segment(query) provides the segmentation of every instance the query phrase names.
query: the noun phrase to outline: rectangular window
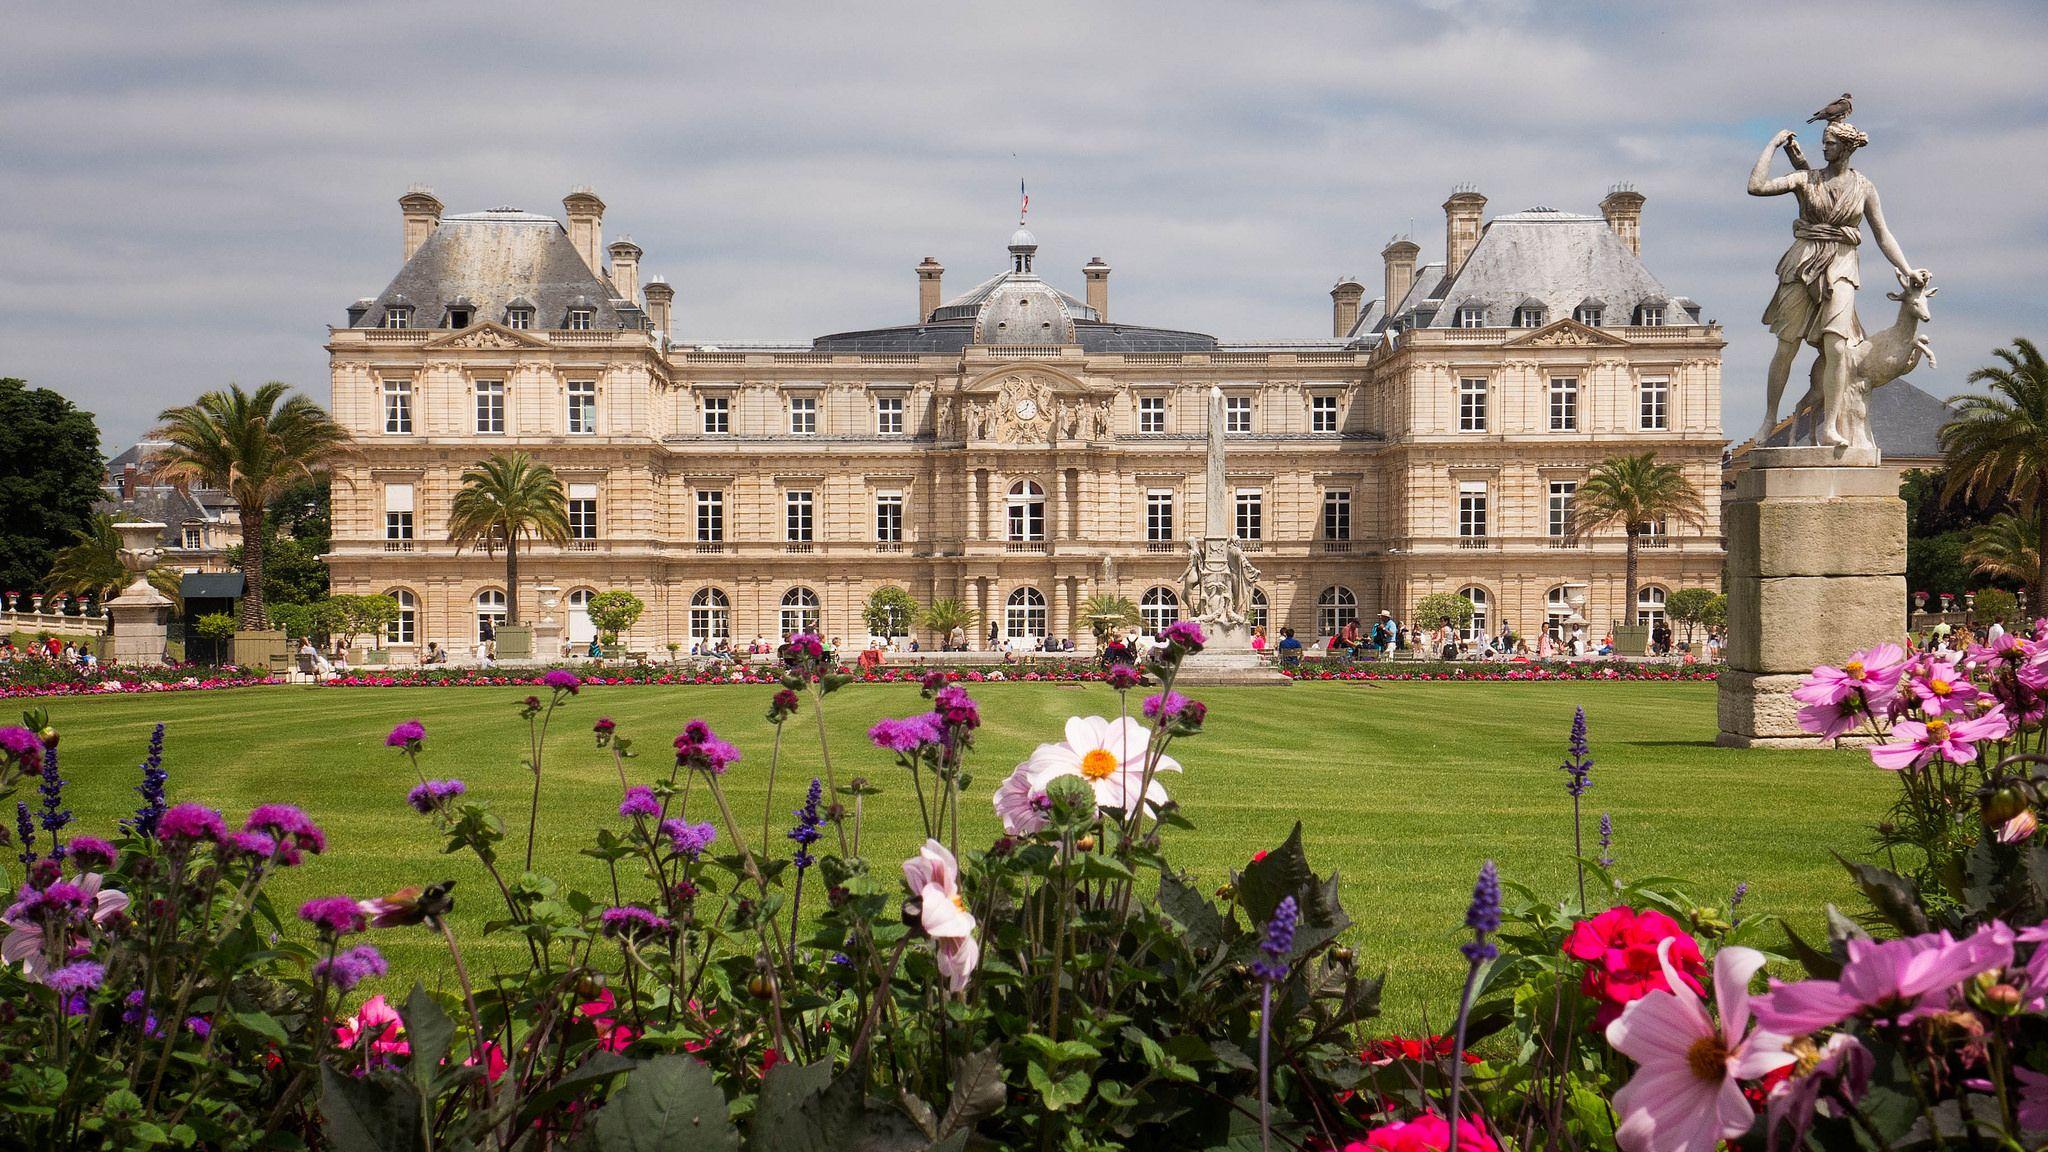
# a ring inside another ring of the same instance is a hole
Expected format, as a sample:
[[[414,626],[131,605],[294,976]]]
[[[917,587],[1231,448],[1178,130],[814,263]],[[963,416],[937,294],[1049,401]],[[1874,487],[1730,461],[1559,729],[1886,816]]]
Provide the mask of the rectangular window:
[[[451,329],[465,329],[471,325],[471,313],[469,309],[463,308],[449,308],[447,312],[447,326]]]
[[[1322,433],[1337,432],[1339,425],[1339,402],[1336,396],[1319,395],[1311,397],[1311,427],[1313,432]]]
[[[903,397],[885,396],[876,399],[876,431],[878,435],[902,435],[904,431],[904,401]]]
[[[1458,397],[1458,429],[1462,432],[1485,432],[1487,428],[1487,380],[1467,378],[1459,380]]]
[[[1326,540],[1343,541],[1351,539],[1351,492],[1347,489],[1331,489],[1324,493],[1322,509],[1323,534]]]
[[[591,484],[570,484],[568,488],[567,512],[570,538],[574,540],[595,540],[598,534],[597,507],[598,486]]]
[[[570,381],[567,386],[567,429],[570,434],[592,434],[596,432],[597,416],[596,382],[592,381]]]
[[[480,434],[501,434],[505,432],[505,421],[506,403],[504,382],[500,381],[485,380],[476,382],[475,431]]]
[[[182,548],[186,550],[197,550],[203,546],[203,529],[193,526],[185,526],[182,530]]]
[[[507,327],[516,330],[529,330],[532,325],[532,311],[523,308],[508,309],[507,316]]]
[[[567,329],[575,331],[584,331],[592,329],[592,311],[584,309],[573,309],[568,312],[567,321]]]
[[[790,542],[811,542],[814,538],[814,497],[811,491],[788,491],[786,495],[786,540]]]
[[[1262,492],[1257,489],[1238,489],[1235,495],[1235,514],[1236,538],[1245,541],[1257,541],[1263,538],[1263,513]]]
[[[1578,395],[1578,379],[1569,377],[1555,377],[1549,381],[1549,430],[1554,431],[1575,431],[1579,430]]]
[[[411,434],[413,430],[412,397],[412,384],[407,380],[386,380],[383,385],[385,428],[386,434]]]
[[[1573,319],[1579,323],[1588,327],[1597,328],[1602,327],[1603,309],[1596,306],[1580,306],[1574,310]]]
[[[789,432],[793,435],[815,435],[817,431],[817,401],[815,397],[807,396],[792,396],[789,400]]]
[[[1576,481],[1551,481],[1548,486],[1548,534],[1555,539],[1572,535],[1572,507],[1577,485]]]
[[[711,543],[723,542],[724,536],[724,493],[720,491],[699,491],[696,495],[696,538],[698,542]]]
[[[1225,399],[1225,432],[1235,434],[1252,432],[1252,398],[1242,396],[1230,396]]]
[[[878,492],[875,498],[875,519],[876,541],[886,543],[903,541],[904,497],[901,492]]]
[[[705,396],[702,400],[702,432],[708,435],[723,435],[730,433],[730,402],[727,396]]]
[[[1665,309],[1661,306],[1645,305],[1639,309],[1639,325],[1649,327],[1659,327],[1664,325],[1665,319]]]
[[[405,329],[410,327],[411,308],[407,307],[387,307],[383,320],[383,327],[390,329]]]
[[[1669,429],[1669,381],[1665,378],[1645,378],[1640,382],[1639,397],[1639,429],[1646,431],[1661,431]]]
[[[1522,328],[1539,328],[1543,326],[1546,312],[1543,308],[1534,306],[1523,306],[1518,308],[1515,313],[1515,326]]]
[[[1174,493],[1169,489],[1153,489],[1146,493],[1146,539],[1150,542],[1168,542],[1174,540]]]
[[[385,540],[404,541],[414,539],[414,489],[410,483],[388,483],[384,486],[385,522]]]
[[[1458,535],[1462,538],[1485,538],[1488,534],[1488,491],[1485,481],[1462,481],[1459,485],[1458,512]]]
[[[1468,305],[1459,307],[1457,314],[1457,326],[1461,328],[1480,328],[1485,327],[1485,311],[1483,307]]]
[[[1143,434],[1163,434],[1166,429],[1166,402],[1163,396],[1145,396],[1138,398],[1137,405],[1139,432]]]

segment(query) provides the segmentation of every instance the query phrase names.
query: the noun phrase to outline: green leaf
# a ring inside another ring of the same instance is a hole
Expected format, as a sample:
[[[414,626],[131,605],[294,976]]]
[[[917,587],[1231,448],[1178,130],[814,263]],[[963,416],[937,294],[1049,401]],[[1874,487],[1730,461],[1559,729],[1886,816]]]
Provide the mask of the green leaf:
[[[938,1129],[940,1139],[956,1134],[963,1140],[980,1119],[997,1111],[1007,1098],[999,1054],[996,1048],[992,1047],[964,1056],[954,1067],[953,1095]]]
[[[1077,1071],[1055,1081],[1040,1064],[1027,1065],[1027,1078],[1033,1088],[1037,1090],[1049,1111],[1058,1112],[1085,1100],[1091,1082],[1087,1072]]]
[[[865,1130],[862,1092],[852,1073],[834,1078],[832,1058],[828,1057],[807,1065],[779,1064],[764,1077],[748,1147],[755,1152],[838,1152],[856,1145]]]
[[[677,1054],[658,1057],[636,1067],[597,1114],[594,1130],[596,1152],[738,1152],[739,1136],[727,1115],[727,1105],[708,1068],[690,1056]]]
[[[452,1045],[455,1029],[453,1022],[434,999],[426,993],[422,983],[416,981],[400,1012],[411,1047],[407,1070],[423,1101],[434,1100],[433,1083]]]
[[[1876,866],[1848,861],[1837,854],[1837,859],[1846,867],[1876,911],[1889,923],[1906,935],[1924,934],[1930,930],[1926,917],[1921,908],[1918,888],[1910,879]]]
[[[1227,928],[1225,917],[1193,887],[1171,873],[1162,871],[1157,897],[1160,910],[1186,933],[1190,943],[1200,950],[1214,950],[1225,944]]]
[[[390,1077],[375,1076],[360,1078],[336,1071],[332,1064],[322,1064],[321,1072],[323,1088],[320,1104],[326,1140],[339,1152],[424,1152],[420,1120],[421,1104],[411,1085]]]
[[[1783,927],[1783,932],[1794,959],[1798,961],[1809,977],[1826,980],[1839,979],[1842,963],[1827,953],[1821,952],[1806,943],[1789,924]]]
[[[281,1023],[267,1013],[259,1011],[236,1011],[233,1016],[239,1025],[281,1045],[287,1045],[291,1042]]]
[[[1263,928],[1283,898],[1294,895],[1299,900],[1316,883],[1301,843],[1303,825],[1297,820],[1285,842],[1264,856],[1247,864],[1237,882],[1238,898],[1255,926]]]

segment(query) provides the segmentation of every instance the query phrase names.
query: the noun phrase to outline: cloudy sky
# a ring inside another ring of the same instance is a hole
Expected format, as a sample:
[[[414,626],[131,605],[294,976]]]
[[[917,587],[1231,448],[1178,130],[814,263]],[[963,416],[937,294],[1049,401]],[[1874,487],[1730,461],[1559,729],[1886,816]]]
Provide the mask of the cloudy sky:
[[[283,379],[325,399],[324,329],[397,271],[401,192],[428,183],[454,213],[505,204],[555,214],[572,185],[593,184],[607,202],[606,238],[628,232],[678,290],[678,336],[693,340],[781,339],[911,319],[918,258],[937,256],[954,291],[1000,268],[1020,176],[1029,179],[1042,270],[1078,296],[1082,262],[1108,258],[1117,316],[1240,339],[1326,336],[1330,285],[1344,273],[1376,285],[1383,242],[1411,229],[1429,260],[1442,255],[1441,201],[1454,184],[1475,183],[1499,213],[1539,204],[1591,212],[1608,185],[1626,179],[1647,195],[1643,253],[1653,273],[1727,325],[1725,427],[1739,437],[1758,421],[1767,335],[1758,323],[1794,208],[1742,195],[1746,172],[1766,139],[1847,88],[1873,141],[1857,165],[1876,182],[1909,258],[1937,274],[1936,369],[1914,380],[1944,395],[2013,335],[2047,338],[2048,9],[2036,2],[1792,4],[1447,0],[1419,3],[1170,3],[527,5],[14,5],[0,52],[0,369],[58,389],[97,414],[110,447],[133,440],[158,409],[224,383]]]

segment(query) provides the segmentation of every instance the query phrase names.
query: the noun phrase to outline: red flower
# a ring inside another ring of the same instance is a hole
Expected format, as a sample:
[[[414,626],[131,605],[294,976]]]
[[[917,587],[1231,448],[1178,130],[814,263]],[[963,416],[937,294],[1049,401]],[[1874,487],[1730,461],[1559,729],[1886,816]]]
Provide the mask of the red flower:
[[[1675,940],[1669,956],[1673,967],[1696,994],[1704,995],[1705,965],[1697,942],[1667,914],[1653,910],[1639,911],[1620,905],[1574,925],[1562,948],[1566,956],[1587,963],[1580,988],[1585,995],[1601,1002],[1593,1026],[1600,1029],[1619,1016],[1624,1006],[1653,991],[1670,991],[1658,960],[1658,943],[1667,938]]]

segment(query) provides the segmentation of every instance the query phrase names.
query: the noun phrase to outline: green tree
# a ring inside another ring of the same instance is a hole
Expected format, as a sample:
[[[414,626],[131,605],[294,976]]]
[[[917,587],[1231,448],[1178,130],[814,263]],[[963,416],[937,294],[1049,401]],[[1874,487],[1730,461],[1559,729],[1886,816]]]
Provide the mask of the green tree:
[[[323,475],[302,479],[286,485],[270,503],[264,517],[261,542],[264,560],[263,595],[267,611],[286,603],[308,603],[324,599],[329,593],[329,572],[321,557],[330,550],[331,499],[329,478]],[[229,562],[239,567],[242,550],[239,545],[227,552]]]
[[[555,471],[522,452],[497,453],[462,474],[461,487],[452,501],[449,538],[459,552],[463,546],[481,547],[487,554],[502,546],[506,554],[507,623],[519,624],[518,550],[522,536],[559,544],[568,540],[565,489]]]
[[[1927,592],[1931,600],[1943,592],[1962,593],[1970,581],[1970,564],[1964,560],[1964,551],[1969,535],[1967,531],[1953,531],[1930,537],[1908,537],[1906,578],[1909,592]]]
[[[2019,337],[2012,346],[1993,351],[2003,366],[1981,368],[1971,373],[1968,381],[1988,385],[1990,395],[1965,395],[1955,400],[1955,417],[1939,431],[1947,476],[1945,495],[1984,504],[2005,495],[2032,520],[2035,531],[2035,565],[2029,577],[2035,610],[2048,606],[2048,363],[2032,342]]]
[[[103,496],[100,486],[106,471],[93,418],[52,390],[29,387],[24,379],[0,377],[0,586],[25,593],[39,587],[55,561],[56,553],[91,527],[92,504]]]
[[[1702,613],[1701,624],[1709,628],[1721,628],[1727,624],[1727,595],[1723,593],[1714,596]]]
[[[330,636],[335,626],[334,610],[330,601],[324,599],[316,601],[279,603],[267,610],[272,626],[285,632],[289,637],[310,639],[317,644],[324,644]]]
[[[236,630],[235,618],[225,613],[209,613],[199,617],[192,626],[195,633],[206,641],[212,663],[220,663],[228,641]]]
[[[91,596],[104,603],[128,585],[131,579],[118,558],[122,540],[114,527],[117,521],[107,512],[90,513],[88,526],[75,535],[74,542],[57,552],[47,577],[41,584],[45,591],[76,596]],[[150,585],[174,601],[180,600],[181,573],[170,564],[158,564],[148,572]]]
[[[2029,519],[2011,512],[2002,512],[1970,530],[1963,545],[1962,560],[1971,565],[1971,575],[2000,583],[2009,582],[2023,586],[2033,579],[2039,568],[2039,527]]]
[[[1086,598],[1081,605],[1081,616],[1089,625],[1098,644],[1104,643],[1111,633],[1127,627],[1142,627],[1142,616],[1137,606],[1129,598],[1116,594],[1099,593]]]
[[[324,604],[331,633],[344,649],[352,647],[357,635],[368,635],[374,645],[381,640],[387,627],[398,619],[400,608],[395,597],[382,594],[357,595],[350,594],[330,597]]]
[[[1674,590],[1667,596],[1666,613],[1668,618],[1685,626],[1685,641],[1689,644],[1693,640],[1696,628],[1706,623],[1707,614],[1720,595],[1711,589],[1694,587]]]
[[[608,649],[618,643],[620,635],[629,631],[645,611],[645,604],[639,597],[627,591],[614,589],[601,592],[591,597],[586,609],[588,617],[598,631],[602,645]]]
[[[1438,629],[1447,623],[1459,628],[1465,627],[1472,619],[1476,609],[1472,601],[1464,595],[1455,593],[1433,593],[1420,598],[1412,612],[1413,622],[1416,627],[1428,630]]]
[[[1997,588],[1988,588],[1976,593],[1973,608],[1974,615],[1980,620],[2008,621],[2014,618],[2018,605],[2017,597],[2011,592]]]
[[[956,629],[972,629],[979,622],[979,613],[959,600],[952,598],[940,598],[934,600],[924,611],[921,621],[922,626],[937,635],[943,642]]]
[[[906,590],[890,585],[883,585],[873,590],[862,608],[862,617],[870,635],[886,638],[907,635],[919,615],[919,604]]]
[[[295,480],[310,478],[350,450],[350,435],[308,397],[289,395],[286,383],[271,381],[250,392],[231,384],[227,390],[204,393],[192,404],[163,411],[154,437],[169,443],[156,458],[155,477],[171,483],[194,484],[225,490],[237,504],[243,539],[240,560],[246,587],[239,612],[244,629],[263,629],[268,623],[264,594],[264,521],[269,502]]]
[[[1658,461],[1654,452],[1612,457],[1598,464],[1578,486],[1572,500],[1574,535],[1581,536],[1618,523],[1625,533],[1625,574],[1623,619],[1633,625],[1638,593],[1639,537],[1652,520],[1674,520],[1693,527],[1704,527],[1705,515],[1701,494],[1676,466]]]

